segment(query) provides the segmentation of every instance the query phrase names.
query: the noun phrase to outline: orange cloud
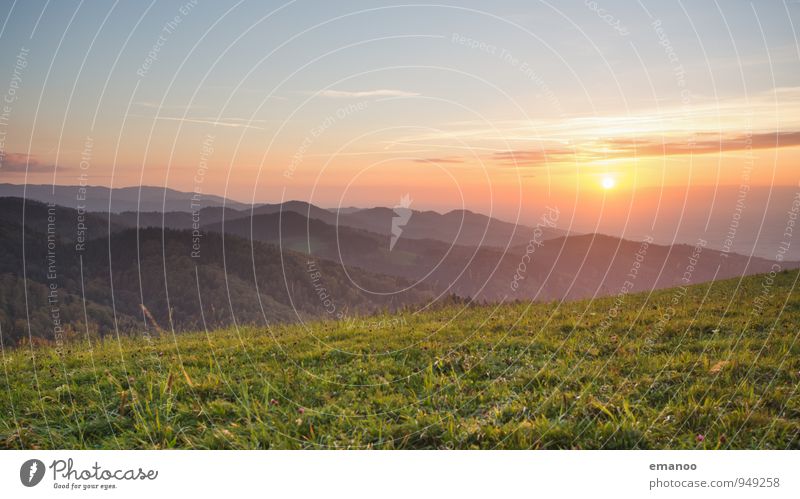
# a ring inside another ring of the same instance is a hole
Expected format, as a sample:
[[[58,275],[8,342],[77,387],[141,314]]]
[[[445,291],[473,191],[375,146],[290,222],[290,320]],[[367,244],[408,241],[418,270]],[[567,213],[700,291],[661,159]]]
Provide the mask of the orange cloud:
[[[775,132],[729,135],[725,137],[710,133],[703,133],[683,141],[673,139],[662,141],[653,138],[641,139],[620,137],[586,142],[570,150],[562,147],[552,148],[543,147],[537,150],[517,150],[496,152],[491,155],[491,159],[504,165],[536,167],[557,163],[628,158],[696,154],[709,154],[754,149],[769,149],[796,146],[800,145],[800,131]]]
[[[0,174],[5,172],[10,173],[23,173],[27,171],[33,173],[48,173],[54,170],[55,166],[51,164],[43,164],[34,157],[36,156],[23,153],[9,153],[4,156],[0,155]]]
[[[458,163],[462,163],[464,162],[463,158],[457,157],[434,157],[430,158],[424,158],[414,159],[413,161],[417,163],[454,163],[452,164]]]

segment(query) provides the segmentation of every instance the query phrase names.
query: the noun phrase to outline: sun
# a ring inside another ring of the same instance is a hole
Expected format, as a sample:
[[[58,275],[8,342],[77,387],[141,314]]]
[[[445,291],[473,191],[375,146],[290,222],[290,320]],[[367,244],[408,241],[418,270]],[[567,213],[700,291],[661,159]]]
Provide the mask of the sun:
[[[604,190],[609,190],[615,187],[616,183],[616,181],[613,177],[609,176],[604,176],[601,181],[601,184]]]

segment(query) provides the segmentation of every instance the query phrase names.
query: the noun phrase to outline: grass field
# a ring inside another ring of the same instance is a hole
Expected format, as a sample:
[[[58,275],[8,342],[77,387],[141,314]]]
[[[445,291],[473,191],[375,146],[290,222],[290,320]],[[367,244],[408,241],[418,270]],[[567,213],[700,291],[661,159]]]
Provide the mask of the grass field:
[[[370,318],[343,323],[321,322],[303,326],[231,329],[156,338],[110,338],[66,344],[62,351],[45,346],[4,351],[0,387],[0,447],[13,448],[693,448],[800,448],[800,296],[794,289],[798,272],[782,272],[773,279],[763,276],[678,289],[565,304],[510,304],[499,306],[450,307],[424,313]]]

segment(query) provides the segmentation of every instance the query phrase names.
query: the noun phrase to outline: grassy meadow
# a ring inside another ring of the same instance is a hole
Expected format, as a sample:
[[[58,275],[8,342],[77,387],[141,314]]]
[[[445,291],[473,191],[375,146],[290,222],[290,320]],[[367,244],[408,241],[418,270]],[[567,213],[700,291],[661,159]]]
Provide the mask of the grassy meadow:
[[[421,313],[285,326],[247,327],[149,338],[131,337],[77,340],[58,347],[43,345],[4,349],[0,377],[0,448],[243,448],[247,449],[348,448],[404,449],[705,448],[800,448],[800,295],[794,289],[797,271],[718,283],[571,303],[518,303],[478,306],[451,306]]]

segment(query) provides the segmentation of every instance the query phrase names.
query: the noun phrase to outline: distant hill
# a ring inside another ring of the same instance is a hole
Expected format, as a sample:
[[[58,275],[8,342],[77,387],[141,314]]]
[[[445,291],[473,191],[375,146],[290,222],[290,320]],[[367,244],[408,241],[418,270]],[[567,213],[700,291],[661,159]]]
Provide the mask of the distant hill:
[[[433,211],[424,211],[412,210],[409,220],[402,228],[402,238],[415,239],[429,239],[464,246],[490,246],[502,248],[526,243],[531,239],[534,229],[526,225],[510,223],[466,210],[456,210],[443,214]],[[281,204],[271,204],[258,206],[253,211],[253,215],[272,214],[290,211],[328,224],[366,230],[390,238],[393,218],[397,216],[392,208],[380,207],[366,209],[348,208],[341,210],[328,210],[300,201],[291,201]],[[545,226],[542,230],[542,239],[549,239],[565,235],[565,231]]]
[[[250,210],[239,210],[231,208],[213,207],[204,207],[195,214],[190,212],[176,211],[161,212],[157,211],[125,211],[120,213],[112,214],[111,219],[118,225],[130,228],[159,228],[163,227],[178,230],[192,229],[195,223],[206,225],[222,221],[243,218]],[[107,218],[107,214],[97,214],[103,216]]]
[[[243,323],[291,322],[323,317],[338,318],[352,314],[391,310],[459,297],[494,302],[513,300],[561,301],[653,290],[772,271],[776,262],[686,245],[665,246],[598,235],[570,235],[517,245],[505,250],[492,246],[453,245],[437,239],[400,238],[391,250],[388,235],[307,217],[290,208],[303,209],[300,203],[288,204],[286,212],[249,215],[249,211],[208,207],[199,214],[200,230],[191,230],[193,218],[189,212],[112,213],[110,225],[107,213],[80,214],[75,210],[28,201],[24,203],[25,222],[24,239],[22,226],[23,200],[15,198],[0,199],[0,272],[8,289],[0,300],[2,331],[11,341],[25,335],[24,318],[35,318],[35,335],[48,336],[47,307],[26,310],[23,303],[43,303],[41,297],[24,296],[26,281],[30,292],[42,295],[50,284],[57,284],[64,303],[77,304],[84,295],[89,306],[88,325],[99,331],[141,331],[157,323],[161,328],[183,330]],[[73,327],[87,326],[80,307],[65,307],[62,319]],[[80,253],[76,252],[77,224],[80,219],[86,223],[86,239]],[[798,268],[799,262],[781,262],[780,269]],[[54,260],[56,279],[48,278]],[[48,240],[51,219],[54,233]]]
[[[93,333],[106,334],[116,329],[132,334],[161,329],[183,330],[244,324],[270,324],[326,317],[340,319],[351,315],[398,309],[414,303],[426,303],[434,296],[431,290],[420,285],[396,294],[411,284],[400,278],[376,274],[357,269],[343,269],[340,265],[262,243],[255,243],[230,235],[203,232],[197,241],[193,232],[168,229],[122,229],[88,241],[82,252],[77,252],[73,241],[59,235],[47,238],[45,218],[48,212],[45,205],[28,200],[24,246],[22,225],[6,220],[0,220],[0,271],[4,289],[0,296],[0,324],[5,343],[13,344],[30,334],[36,337],[53,339],[56,331],[52,307],[56,307],[65,334],[81,334],[87,326]],[[77,212],[61,207],[58,213],[59,231],[69,233]],[[379,293],[362,292],[352,286],[350,279],[354,279]],[[57,295],[54,305],[46,301],[52,285]],[[82,301],[85,296],[88,316],[83,316]]]
[[[297,213],[288,212],[281,214],[262,215],[225,222],[226,233],[273,244],[279,244],[284,248],[308,253],[340,264],[348,268],[359,268],[372,272],[400,277],[432,288],[445,295],[450,293],[465,297],[490,297],[481,290],[498,288],[491,299],[495,298],[512,274],[511,262],[517,261],[519,256],[506,253],[498,249],[452,245],[437,240],[400,238],[394,248],[390,250],[387,236],[345,226],[336,227],[315,219],[309,219]],[[205,227],[208,231],[217,232],[222,231],[222,223],[216,223]],[[366,287],[355,279],[352,285]]]
[[[431,239],[463,246],[488,246],[503,248],[527,243],[533,236],[534,229],[527,225],[510,223],[466,210],[455,210],[442,214],[432,211],[418,211],[414,210],[408,222],[402,229],[402,237],[413,239]],[[340,215],[340,223],[352,227],[366,230],[387,236],[391,234],[392,220],[397,214],[390,208],[380,207],[347,212]],[[543,227],[541,238],[545,240],[566,235],[566,231],[555,228]]]
[[[193,193],[166,188],[146,186],[109,188],[100,186],[87,186],[85,194],[85,201],[81,201],[87,211],[119,213],[125,211],[175,211],[190,212]],[[18,197],[46,203],[51,202],[69,208],[78,208],[78,202],[79,186],[42,185],[30,184],[26,186],[3,183],[0,187],[0,197]],[[225,206],[237,209],[244,209],[250,205],[203,193],[196,202],[200,207]]]
[[[521,224],[517,225],[465,210],[459,210],[442,214],[432,211],[413,211],[407,224],[402,227],[402,239],[428,239],[463,246],[480,246],[504,248],[527,243],[533,236],[534,228]],[[264,204],[249,208],[222,207],[214,206],[203,208],[195,218],[200,223],[207,226],[224,221],[226,223],[254,216],[295,213],[334,226],[365,230],[381,236],[388,242],[391,235],[392,220],[396,215],[391,208],[347,209],[339,212],[324,209],[302,201],[288,201],[280,204]],[[187,229],[192,227],[193,215],[185,210],[178,211],[144,210],[124,211],[113,216],[115,222],[132,227],[164,227],[176,229]],[[549,239],[564,236],[566,232],[555,228],[543,227],[541,239]]]
[[[24,219],[27,230],[46,233],[48,229],[49,218],[52,214],[53,228],[61,240],[65,242],[71,242],[80,237],[87,240],[95,238],[107,237],[109,230],[113,233],[127,228],[127,224],[114,221],[109,226],[108,215],[101,213],[86,213],[79,215],[76,210],[57,205],[53,206],[38,202],[23,203],[23,198],[4,198],[0,197],[0,222],[21,225]]]
[[[588,203],[572,209],[564,207],[561,218],[563,226],[543,229],[543,240],[571,235],[596,233],[637,240],[651,235],[658,244],[669,246],[674,243],[691,244],[699,237],[709,240],[709,248],[721,249],[726,246],[733,253],[773,259],[785,238],[785,228],[795,214],[789,213],[800,200],[798,188],[786,186],[751,186],[744,195],[737,186],[695,186],[690,188],[674,187],[644,187],[637,189],[635,196],[624,190],[604,201],[603,216]],[[96,186],[87,188],[86,210],[105,216],[110,210],[115,222],[131,227],[161,227],[187,229],[192,227],[192,193],[154,186],[109,188]],[[449,244],[503,248],[526,244],[538,220],[522,219],[519,225],[463,209],[444,213],[414,210],[402,233],[403,238],[436,240]],[[202,209],[200,220],[203,225],[223,221],[222,205],[226,207],[224,217],[226,221],[250,216],[291,211],[329,224],[361,229],[389,237],[395,213],[391,207],[358,208],[348,207],[326,209],[303,201],[252,205],[203,193],[198,204]],[[26,198],[72,208],[77,208],[78,186],[57,186],[32,184],[27,186]],[[0,184],[0,197],[23,197],[24,185]],[[800,260],[800,245],[790,245],[785,255],[788,260]],[[573,217],[583,223],[569,227]],[[632,216],[608,216],[612,213],[624,213]]]
[[[688,284],[771,271],[774,261],[758,258],[750,258],[732,253],[726,254],[701,246],[697,258],[693,259],[696,248],[686,245],[668,246],[649,244],[643,250],[642,243],[601,235],[580,235],[541,240],[541,245],[526,256],[528,245],[516,246],[506,251],[491,247],[452,245],[436,240],[400,238],[393,250],[389,250],[387,236],[349,227],[336,227],[315,219],[309,219],[294,211],[225,221],[225,233],[274,244],[338,262],[348,267],[358,267],[374,272],[419,281],[440,291],[484,300],[523,299],[556,300],[575,299],[616,294],[630,281],[630,291],[642,291],[682,285],[687,266],[692,265]],[[223,224],[217,222],[204,227],[209,231],[220,232]],[[800,267],[799,262],[783,262],[781,269]],[[629,277],[635,267],[635,277]]]
[[[755,257],[751,258],[733,253],[726,254],[706,247],[697,248],[683,244],[668,246],[626,240],[604,235],[579,235],[548,241],[532,255],[532,262],[526,275],[531,277],[520,281],[520,292],[542,299],[574,299],[621,294],[624,287],[629,292],[646,291],[769,272],[773,269],[774,261]],[[780,269],[791,269],[800,267],[800,262],[782,262]]]
[[[699,236],[708,241],[711,248],[720,249],[728,247],[731,252],[773,259],[786,238],[785,233],[788,225],[798,218],[798,207],[800,203],[800,188],[796,186],[739,185],[702,186],[666,186],[638,187],[632,191],[620,191],[604,199],[603,216],[592,216],[597,210],[589,203],[581,203],[571,207],[564,207],[563,219],[567,220],[573,216],[584,221],[576,230],[587,233],[601,233],[636,240],[651,235],[658,244],[669,245],[677,243],[693,244]],[[800,247],[795,239],[784,255],[789,260],[800,260]]]

